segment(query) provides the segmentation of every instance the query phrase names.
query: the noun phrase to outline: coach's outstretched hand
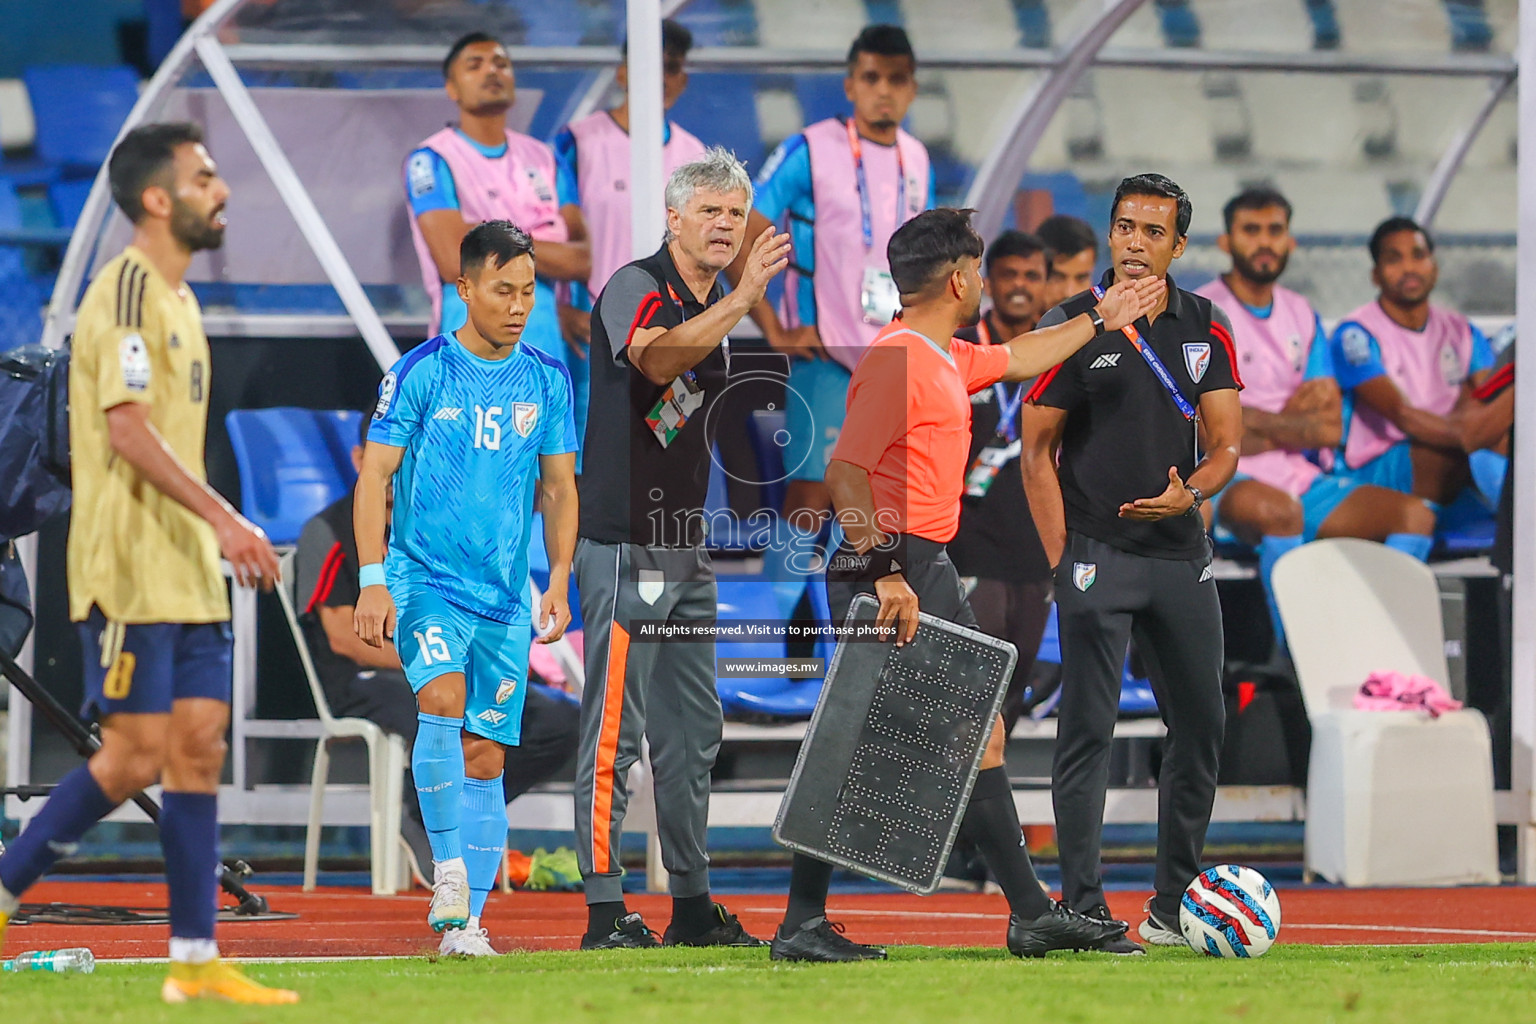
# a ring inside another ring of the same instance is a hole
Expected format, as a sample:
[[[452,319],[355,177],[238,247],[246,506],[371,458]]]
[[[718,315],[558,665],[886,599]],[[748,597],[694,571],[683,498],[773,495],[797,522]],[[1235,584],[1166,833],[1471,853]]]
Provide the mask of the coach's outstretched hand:
[[[395,631],[396,609],[387,587],[381,583],[362,588],[354,610],[354,629],[359,638],[371,647],[382,648],[386,639],[392,639]]]
[[[1161,278],[1149,277],[1135,280],[1127,280],[1118,282],[1108,289],[1096,307],[1105,324],[1106,331],[1118,331],[1154,309],[1161,300],[1166,290],[1166,282]]]
[[[877,627],[896,625],[895,641],[899,648],[914,638],[919,624],[918,614],[919,610],[918,597],[905,578],[899,572],[882,578],[875,583],[875,593],[880,602],[876,620]]]
[[[1119,517],[1128,519],[1152,521],[1189,514],[1195,499],[1175,467],[1169,467],[1169,484],[1162,494],[1154,498],[1144,498],[1123,504],[1119,510]]]
[[[264,531],[240,514],[232,513],[215,529],[221,554],[231,564],[233,577],[238,586],[259,587],[270,592],[280,575],[278,558]]]
[[[790,236],[786,233],[779,233],[771,225],[753,241],[743,264],[741,277],[733,290],[732,295],[739,295],[749,309],[763,299],[768,285],[772,279],[787,267],[791,251]]]

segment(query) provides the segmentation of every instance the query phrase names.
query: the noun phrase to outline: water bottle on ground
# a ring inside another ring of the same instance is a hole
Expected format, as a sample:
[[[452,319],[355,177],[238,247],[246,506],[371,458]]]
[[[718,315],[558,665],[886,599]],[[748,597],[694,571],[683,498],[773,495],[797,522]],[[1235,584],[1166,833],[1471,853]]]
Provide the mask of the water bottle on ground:
[[[73,948],[60,950],[28,952],[3,963],[3,969],[8,972],[41,971],[57,973],[93,973],[96,959],[88,948]]]

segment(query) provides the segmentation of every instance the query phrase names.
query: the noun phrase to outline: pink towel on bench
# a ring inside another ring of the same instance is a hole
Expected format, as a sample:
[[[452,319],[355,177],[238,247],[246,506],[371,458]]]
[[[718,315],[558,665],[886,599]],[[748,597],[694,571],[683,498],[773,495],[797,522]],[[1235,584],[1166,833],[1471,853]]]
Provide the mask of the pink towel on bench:
[[[1396,671],[1377,671],[1371,673],[1355,695],[1354,706],[1358,710],[1381,711],[1408,710],[1425,710],[1434,718],[1444,712],[1460,710],[1463,705],[1448,694],[1434,679],[1421,675],[1409,675]]]

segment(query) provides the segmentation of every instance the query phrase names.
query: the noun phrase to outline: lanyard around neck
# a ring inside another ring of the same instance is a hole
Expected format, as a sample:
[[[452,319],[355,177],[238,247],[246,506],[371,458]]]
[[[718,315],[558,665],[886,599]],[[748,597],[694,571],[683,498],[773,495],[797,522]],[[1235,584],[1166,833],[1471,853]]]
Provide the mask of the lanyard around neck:
[[[862,144],[852,117],[846,123],[850,147],[854,160],[856,175],[856,184],[860,203],[862,238],[866,252],[873,248],[873,229],[871,207],[866,174],[862,156]],[[906,179],[901,148],[899,139],[895,146],[897,165],[898,185],[895,222],[898,227],[903,221],[906,208]]]
[[[1134,324],[1129,324],[1122,328],[1122,332],[1141,356],[1170,395],[1186,420],[1192,421],[1196,420],[1197,412],[1182,393],[1171,374],[1152,348],[1143,338]],[[1095,285],[1092,289],[1095,299],[1102,299],[1105,293],[1102,287]]]

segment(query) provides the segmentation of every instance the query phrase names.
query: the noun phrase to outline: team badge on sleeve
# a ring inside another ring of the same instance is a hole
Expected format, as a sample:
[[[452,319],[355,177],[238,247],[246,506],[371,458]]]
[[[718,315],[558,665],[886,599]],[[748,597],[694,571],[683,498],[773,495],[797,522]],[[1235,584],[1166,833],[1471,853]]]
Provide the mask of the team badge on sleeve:
[[[533,403],[525,403],[517,402],[512,405],[514,428],[520,436],[525,438],[529,437],[537,424],[538,416],[538,405]]]
[[[388,413],[396,390],[397,378],[395,372],[391,371],[385,374],[379,386],[379,398],[373,416],[375,420],[381,419]]]
[[[120,342],[119,348],[120,367],[124,383],[128,390],[136,392],[145,392],[150,384],[151,368],[146,345],[141,335],[136,333],[125,336]]]
[[[432,192],[436,187],[436,179],[432,152],[422,151],[414,154],[410,159],[407,166],[408,184],[412,197],[419,198]]]
[[[1371,337],[1364,328],[1356,324],[1349,324],[1342,329],[1340,339],[1343,356],[1351,365],[1361,366],[1371,362]]]
[[[1084,593],[1092,586],[1096,579],[1097,569],[1096,563],[1073,562],[1073,585]]]
[[[1187,370],[1193,382],[1198,383],[1202,380],[1209,367],[1211,356],[1211,346],[1209,342],[1192,342],[1183,344],[1183,352]]]

